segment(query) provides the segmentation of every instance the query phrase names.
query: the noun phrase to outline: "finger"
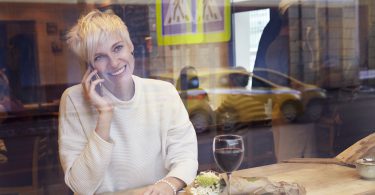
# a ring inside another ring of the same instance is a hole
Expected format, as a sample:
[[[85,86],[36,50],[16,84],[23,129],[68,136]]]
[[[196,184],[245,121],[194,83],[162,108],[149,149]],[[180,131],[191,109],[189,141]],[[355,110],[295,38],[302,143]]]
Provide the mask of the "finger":
[[[143,194],[144,195],[152,195],[152,188],[148,188]]]
[[[161,194],[157,191],[153,190],[151,194],[152,195],[159,195]]]
[[[86,79],[86,82],[91,82],[91,81],[95,74],[97,74],[97,70],[95,69],[89,73]]]
[[[88,68],[87,68],[83,76],[83,79],[81,80],[85,80],[89,74],[92,70],[90,67]]]
[[[83,78],[85,78],[89,75],[92,70],[91,68],[87,68],[84,75],[83,74]]]
[[[159,190],[156,186],[152,186],[151,190],[152,190],[150,195],[162,195],[161,191],[160,193],[160,188]]]
[[[94,88],[97,84],[102,83],[104,82],[104,79],[98,79],[91,81],[91,85],[94,85]]]
[[[94,70],[90,72],[89,73],[86,78],[83,79],[83,83],[86,90],[87,92],[89,89],[89,88],[91,81],[93,77],[97,72],[97,70]]]
[[[93,81],[92,80],[90,87],[90,92],[95,92],[93,91],[97,92],[95,90],[96,86],[100,83],[103,83],[104,81],[104,79],[98,79]]]

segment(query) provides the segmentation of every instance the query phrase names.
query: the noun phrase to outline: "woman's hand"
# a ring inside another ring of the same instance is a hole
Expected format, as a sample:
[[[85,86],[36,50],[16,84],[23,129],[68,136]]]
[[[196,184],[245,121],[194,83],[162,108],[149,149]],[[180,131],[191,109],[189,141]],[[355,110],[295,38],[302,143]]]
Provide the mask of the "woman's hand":
[[[175,193],[173,188],[178,191],[178,190],[183,188],[185,185],[185,183],[181,180],[175,177],[168,177],[159,181],[153,185],[151,185],[147,187],[146,188],[141,195],[174,195]]]
[[[92,81],[91,81],[94,76],[97,72],[96,70],[91,71],[89,68],[84,75],[82,80],[82,84],[85,96],[86,96],[91,103],[95,106],[99,113],[97,124],[95,130],[96,133],[103,139],[107,141],[109,141],[110,135],[110,127],[112,119],[113,112],[114,106],[107,100],[103,97],[99,95],[95,89],[96,86],[104,81],[104,79],[99,79]]]
[[[143,193],[140,194],[144,195],[174,195],[174,193],[172,189],[168,184],[161,182],[159,182],[159,183],[148,186]]]
[[[98,93],[95,89],[99,84],[104,82],[104,79],[97,79],[93,81],[92,80],[96,73],[97,75],[97,70],[93,70],[92,72],[90,67],[85,73],[82,80],[82,84],[84,91],[85,95],[92,104],[96,107],[99,112],[99,113],[104,112],[112,112],[113,108],[113,105],[99,94]]]

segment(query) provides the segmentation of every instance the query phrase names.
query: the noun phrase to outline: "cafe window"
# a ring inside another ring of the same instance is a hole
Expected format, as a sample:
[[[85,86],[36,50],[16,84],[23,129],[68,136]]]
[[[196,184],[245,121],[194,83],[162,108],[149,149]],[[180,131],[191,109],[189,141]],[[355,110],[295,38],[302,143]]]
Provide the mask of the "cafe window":
[[[259,43],[260,38],[262,34],[264,28],[269,21],[270,15],[270,9],[260,9],[256,10],[237,12],[233,13],[233,25],[234,33],[233,31],[235,50],[235,65],[244,67],[250,71],[253,69],[256,58],[256,53],[258,49]]]
[[[135,68],[133,74],[140,77],[166,81],[174,86],[183,103],[197,136],[199,171],[211,170],[223,172],[216,164],[212,147],[214,136],[224,134],[242,135],[244,143],[244,158],[238,169],[252,168],[281,162],[294,158],[334,158],[358,141],[374,133],[375,125],[374,115],[375,105],[375,4],[370,0],[314,1],[210,0],[204,1],[195,0],[189,1],[172,0],[140,1],[126,0],[108,1],[76,0],[0,1],[0,192],[6,189],[12,194],[23,190],[62,194],[72,193],[65,183],[58,151],[58,123],[60,98],[67,88],[81,83],[88,66],[79,61],[66,44],[66,34],[82,14],[92,9],[111,9],[127,24],[134,49]],[[366,148],[366,155],[373,154]]]

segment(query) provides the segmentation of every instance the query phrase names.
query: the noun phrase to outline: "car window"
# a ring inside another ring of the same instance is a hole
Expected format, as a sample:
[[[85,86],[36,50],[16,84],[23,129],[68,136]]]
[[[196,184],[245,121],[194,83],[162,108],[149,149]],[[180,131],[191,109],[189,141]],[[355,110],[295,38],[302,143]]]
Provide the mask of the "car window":
[[[252,77],[252,88],[271,88],[273,87],[269,84],[263,81],[258,79],[259,78]]]
[[[246,87],[248,84],[249,80],[249,76],[247,74],[237,73],[233,73],[229,75],[229,79],[231,87]]]
[[[268,76],[269,81],[270,81],[279,85],[284,86],[290,86],[290,79],[286,77],[270,72],[269,71]]]
[[[230,82],[228,76],[229,75],[220,75],[219,78],[219,86],[217,87],[228,87],[230,86]]]
[[[291,80],[287,77],[271,72],[254,71],[254,75],[255,74],[274,83],[279,85],[284,86],[290,87],[291,85]]]

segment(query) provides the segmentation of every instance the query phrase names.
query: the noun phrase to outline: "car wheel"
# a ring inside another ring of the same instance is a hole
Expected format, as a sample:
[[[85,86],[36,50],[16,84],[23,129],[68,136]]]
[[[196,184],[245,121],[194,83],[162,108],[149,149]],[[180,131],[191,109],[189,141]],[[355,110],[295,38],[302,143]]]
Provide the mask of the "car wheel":
[[[310,121],[317,121],[321,116],[323,112],[323,106],[322,101],[317,100],[313,100],[309,102],[307,108],[306,113]]]
[[[210,120],[211,122],[209,115],[205,112],[197,112],[192,115],[191,114],[190,120],[192,123],[195,129],[196,133],[202,133],[208,130],[208,129],[210,125]]]
[[[298,108],[296,104],[296,103],[291,102],[287,102],[283,104],[281,108],[281,112],[283,117],[286,122],[291,122],[295,121],[298,116]]]
[[[237,113],[233,110],[224,110],[224,111],[220,113],[218,118],[218,122],[220,126],[222,131],[227,132],[234,130],[235,130],[238,123],[238,117]]]

